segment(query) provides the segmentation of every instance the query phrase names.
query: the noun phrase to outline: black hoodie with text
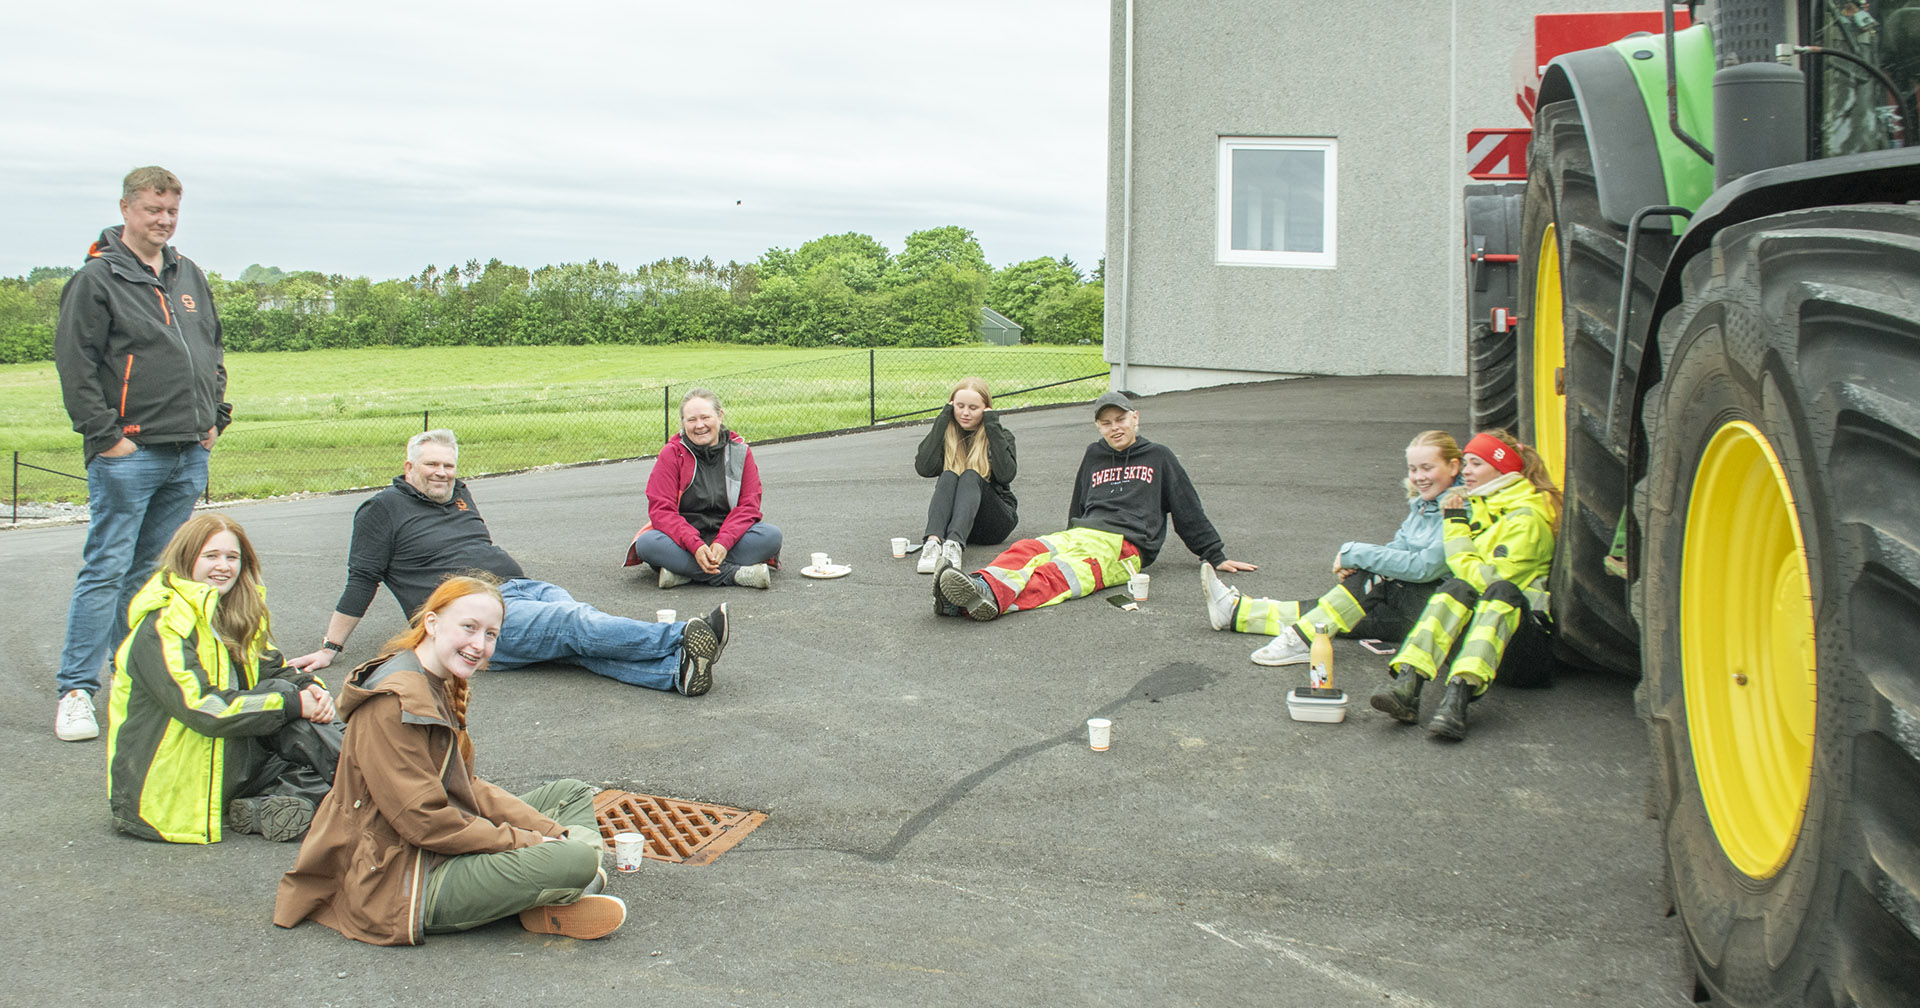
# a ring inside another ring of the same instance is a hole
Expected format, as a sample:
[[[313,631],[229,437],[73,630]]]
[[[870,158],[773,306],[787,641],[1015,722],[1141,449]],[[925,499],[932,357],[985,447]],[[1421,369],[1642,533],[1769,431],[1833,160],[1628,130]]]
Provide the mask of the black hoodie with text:
[[[1140,549],[1142,568],[1152,564],[1165,542],[1167,520],[1170,515],[1176,532],[1192,552],[1214,566],[1227,560],[1222,540],[1206,515],[1192,483],[1170,449],[1139,436],[1128,449],[1116,451],[1104,440],[1094,441],[1086,451],[1074,483],[1068,518],[1069,526],[1117,533]]]

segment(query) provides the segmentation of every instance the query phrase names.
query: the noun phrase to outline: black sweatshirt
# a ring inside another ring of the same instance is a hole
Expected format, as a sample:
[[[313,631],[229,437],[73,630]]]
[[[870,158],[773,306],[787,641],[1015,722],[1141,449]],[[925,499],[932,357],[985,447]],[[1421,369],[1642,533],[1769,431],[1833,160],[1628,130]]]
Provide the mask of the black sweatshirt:
[[[1127,450],[1115,452],[1103,439],[1088,446],[1075,480],[1068,516],[1070,527],[1083,527],[1119,534],[1139,548],[1143,568],[1153,563],[1164,543],[1168,515],[1184,544],[1195,554],[1214,566],[1227,560],[1222,540],[1206,515],[1193,485],[1170,449],[1139,436]]]
[[[363,617],[381,583],[386,585],[409,619],[449,572],[483,570],[505,580],[526,576],[510,555],[491,542],[489,532],[464,482],[455,480],[452,498],[444,504],[426,498],[401,476],[394,477],[393,484],[362,503],[355,513],[348,565],[348,582],[335,608],[341,615]]]
[[[1014,434],[1000,423],[998,412],[987,410],[979,431],[984,431],[988,438],[988,463],[991,474],[987,483],[1010,509],[1017,509],[1017,500],[1010,486],[1017,469]],[[915,472],[923,478],[937,478],[945,469],[945,432],[953,422],[953,408],[950,402],[943,407],[916,451]],[[978,433],[963,431],[963,438],[969,439]]]

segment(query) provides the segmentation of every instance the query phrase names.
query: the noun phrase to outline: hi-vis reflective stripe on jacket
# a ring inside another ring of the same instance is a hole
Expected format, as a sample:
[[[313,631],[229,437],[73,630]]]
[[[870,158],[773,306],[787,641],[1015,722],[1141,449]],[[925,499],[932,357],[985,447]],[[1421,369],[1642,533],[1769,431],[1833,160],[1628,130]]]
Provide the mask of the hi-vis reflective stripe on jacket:
[[[1472,499],[1472,521],[1452,517],[1446,521],[1447,561],[1455,576],[1433,594],[1415,627],[1389,664],[1433,679],[1464,631],[1465,636],[1448,676],[1466,674],[1480,680],[1483,690],[1493,679],[1507,645],[1518,628],[1523,604],[1537,613],[1547,612],[1546,578],[1554,549],[1553,525],[1556,515],[1552,500],[1516,475],[1504,478],[1487,492]]]
[[[235,668],[212,626],[211,617],[220,595],[210,586],[160,572],[136,595],[128,613],[134,627],[118,651],[110,705],[108,748],[110,807],[117,828],[141,837],[184,843],[219,842],[228,768],[227,738],[271,734],[298,716],[297,685],[281,678],[259,679],[262,652],[255,651],[244,666]]]
[[[1553,554],[1555,511],[1552,500],[1516,473],[1500,479],[1503,484],[1470,499],[1471,521],[1452,517],[1445,521],[1446,560],[1453,575],[1466,581],[1481,593],[1495,580],[1506,581],[1524,590],[1546,574]]]

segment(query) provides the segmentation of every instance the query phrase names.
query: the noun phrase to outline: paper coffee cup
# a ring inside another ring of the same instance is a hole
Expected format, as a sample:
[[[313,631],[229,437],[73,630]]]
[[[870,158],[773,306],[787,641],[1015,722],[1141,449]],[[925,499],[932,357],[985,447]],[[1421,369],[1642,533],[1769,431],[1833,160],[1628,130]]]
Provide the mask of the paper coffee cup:
[[[1111,735],[1111,720],[1104,718],[1092,718],[1087,721],[1090,748],[1094,751],[1105,751],[1109,748]]]
[[[656,610],[655,618],[657,623],[671,623],[677,621],[677,610],[664,608]]]
[[[815,552],[811,554],[811,564],[814,569],[819,570],[828,567],[831,563],[831,559],[829,554],[824,552]]]
[[[892,555],[896,558],[903,558],[906,554],[906,548],[908,544],[908,539],[904,537],[894,537],[891,541],[891,545]]]
[[[1150,575],[1140,573],[1132,576],[1128,583],[1129,592],[1134,601],[1147,601],[1149,594]]]
[[[616,867],[620,872],[629,873],[640,869],[646,845],[644,834],[629,832],[615,834],[613,839]]]

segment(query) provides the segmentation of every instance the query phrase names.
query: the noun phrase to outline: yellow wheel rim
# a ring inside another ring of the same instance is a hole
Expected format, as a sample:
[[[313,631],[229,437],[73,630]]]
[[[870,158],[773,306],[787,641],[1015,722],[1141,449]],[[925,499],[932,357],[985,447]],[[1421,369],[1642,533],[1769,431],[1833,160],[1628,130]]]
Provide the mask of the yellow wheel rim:
[[[1817,692],[1812,591],[1802,536],[1787,478],[1765,435],[1748,422],[1732,422],[1720,428],[1709,442],[1696,473],[1686,518],[1680,600],[1680,629],[1687,721],[1704,803],[1720,844],[1733,865],[1755,879],[1770,878],[1784,867],[1800,830],[1810,789]]]
[[[1565,396],[1560,390],[1559,375],[1566,361],[1563,294],[1556,226],[1549,224],[1540,240],[1532,308],[1532,442],[1558,486],[1565,486]]]

